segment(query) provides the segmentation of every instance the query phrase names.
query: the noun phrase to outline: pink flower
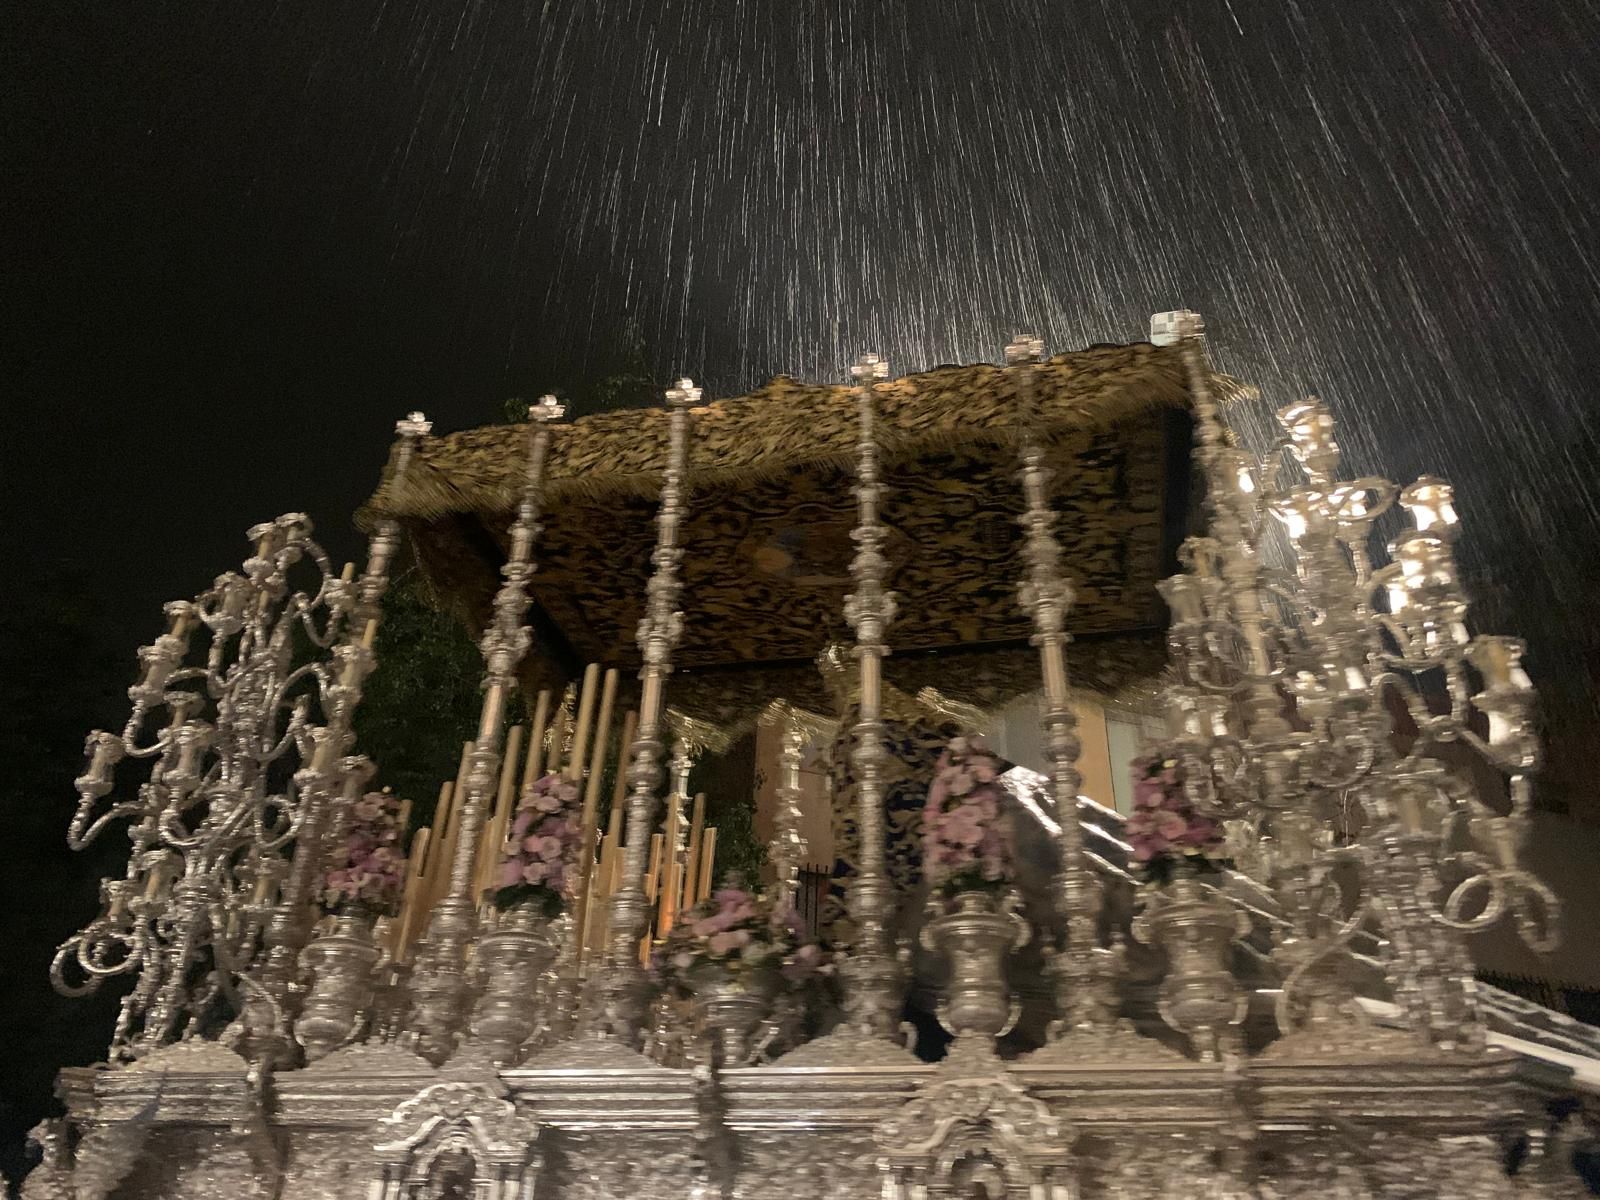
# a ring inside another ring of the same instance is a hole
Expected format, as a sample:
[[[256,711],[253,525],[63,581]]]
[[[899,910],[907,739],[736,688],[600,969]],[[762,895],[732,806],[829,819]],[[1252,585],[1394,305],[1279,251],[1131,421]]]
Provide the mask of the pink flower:
[[[731,908],[747,903],[750,899],[750,894],[743,889],[735,887],[725,887],[717,890],[713,894],[713,898],[718,905],[724,908]]]
[[[536,815],[532,809],[521,809],[513,820],[510,833],[513,838],[519,840],[526,835],[531,827]]]
[[[1147,778],[1141,778],[1134,785],[1134,801],[1135,807],[1145,809],[1154,809],[1159,807],[1164,799],[1165,793],[1158,780]]]
[[[742,930],[737,930],[717,933],[710,937],[708,945],[713,954],[724,955],[749,943],[751,939],[750,932]]]
[[[1141,862],[1147,862],[1169,847],[1166,840],[1158,836],[1153,836],[1135,844],[1133,855],[1134,859]]]
[[[507,858],[501,865],[499,880],[499,887],[511,887],[523,882],[523,864],[517,858]]]
[[[555,861],[561,857],[564,847],[560,838],[553,836],[543,836],[537,840],[537,853],[547,861]]]
[[[1188,829],[1188,825],[1183,816],[1175,812],[1167,811],[1162,811],[1157,816],[1155,829],[1158,835],[1166,840],[1171,841],[1181,838]]]
[[[549,866],[543,862],[531,862],[523,867],[522,874],[523,880],[528,884],[540,885],[544,883],[549,872]]]

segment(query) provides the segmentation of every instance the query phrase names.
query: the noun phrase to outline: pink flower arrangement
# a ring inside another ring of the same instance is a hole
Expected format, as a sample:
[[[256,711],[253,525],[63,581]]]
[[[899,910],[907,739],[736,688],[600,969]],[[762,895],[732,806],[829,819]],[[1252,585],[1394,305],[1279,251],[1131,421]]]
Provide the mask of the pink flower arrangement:
[[[1003,764],[981,738],[954,738],[939,759],[923,813],[923,869],[929,881],[947,895],[962,891],[999,889],[1010,881],[1013,869],[1009,823],[1002,805],[1003,792],[999,782]]]
[[[1181,762],[1157,753],[1134,759],[1134,810],[1127,820],[1125,832],[1133,851],[1133,861],[1148,879],[1163,883],[1179,872],[1217,872],[1230,865],[1226,857],[1223,831],[1216,822],[1196,812],[1185,791]]]
[[[402,831],[399,824],[400,800],[386,793],[369,793],[354,804],[341,863],[326,873],[320,898],[323,909],[330,913],[366,912],[373,914],[392,913],[400,898],[406,861],[402,845]]]
[[[776,970],[789,985],[798,987],[826,968],[826,957],[820,945],[807,939],[803,925],[795,912],[774,913],[764,898],[730,882],[715,892],[712,897],[684,913],[656,954],[653,965],[659,981],[684,994],[692,994],[694,976],[710,967],[733,974]]]
[[[582,837],[580,790],[578,784],[559,774],[548,774],[539,779],[520,799],[502,853],[493,902],[502,910],[527,902],[537,903],[549,917],[557,915],[572,898]]]

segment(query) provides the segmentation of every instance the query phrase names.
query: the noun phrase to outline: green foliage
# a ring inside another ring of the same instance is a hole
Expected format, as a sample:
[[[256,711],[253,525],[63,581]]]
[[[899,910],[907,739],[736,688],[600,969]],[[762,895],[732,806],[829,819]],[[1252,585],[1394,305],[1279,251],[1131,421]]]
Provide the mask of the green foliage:
[[[690,795],[700,792],[706,793],[706,825],[717,829],[715,878],[718,882],[731,875],[740,875],[753,886],[761,879],[767,856],[765,846],[756,835],[754,824],[755,806],[755,736],[751,734],[741,739],[723,755],[703,758],[691,772],[689,786]]]
[[[368,680],[356,718],[357,748],[379,764],[375,785],[391,787],[396,795],[413,801],[412,824],[424,823],[430,818],[441,782],[454,778],[463,743],[474,735],[480,700],[481,656],[461,621],[438,608],[421,574],[414,568],[395,580],[385,597],[376,648],[378,667]]]

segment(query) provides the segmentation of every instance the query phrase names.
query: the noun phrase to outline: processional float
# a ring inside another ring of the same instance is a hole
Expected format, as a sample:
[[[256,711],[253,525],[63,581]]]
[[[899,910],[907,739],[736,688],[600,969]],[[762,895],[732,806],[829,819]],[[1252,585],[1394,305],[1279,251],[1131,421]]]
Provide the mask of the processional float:
[[[124,827],[133,843],[125,876],[104,883],[100,915],[60,949],[53,973],[68,992],[129,977],[107,1068],[62,1073],[66,1117],[39,1130],[46,1152],[25,1196],[679,1197],[1481,1196],[1581,1194],[1569,1159],[1582,1119],[1550,1120],[1550,1103],[1597,1088],[1600,1044],[1474,983],[1464,936],[1506,918],[1537,948],[1555,938],[1556,899],[1519,864],[1538,752],[1520,643],[1469,632],[1452,550],[1459,526],[1447,483],[1341,479],[1331,417],[1315,399],[1280,409],[1281,440],[1261,459],[1234,437],[1194,313],[1156,316],[1150,343],[1055,356],[1027,336],[1006,347],[1005,367],[950,368],[892,381],[882,360],[864,355],[844,389],[777,381],[750,397],[706,406],[687,379],[666,392],[666,412],[607,413],[565,424],[553,399],[532,406],[528,424],[436,437],[418,413],[406,420],[367,519],[368,563],[338,575],[298,513],[256,528],[245,568],[168,611],[169,629],[145,652],[126,730],[91,734],[72,844]],[[352,729],[401,535],[435,585],[480,628],[485,684],[478,726],[428,825],[412,832],[409,802],[377,791]],[[714,878],[715,835],[688,794],[692,758],[762,721],[782,725],[780,819],[766,883]],[[820,732],[835,737],[850,944],[822,947],[796,917],[800,756]],[[910,821],[890,817],[899,708],[912,696],[946,715],[979,712],[1037,694],[1042,773],[1012,767],[965,729],[937,755]],[[1119,816],[1083,796],[1074,687],[1106,691],[1150,679],[1168,731],[1138,759],[1132,811]],[[832,702],[813,660],[825,641],[851,684]],[[1150,649],[1169,554],[1167,672]],[[903,1028],[939,1021],[949,1046],[912,1052]],[[1186,527],[1190,463],[1207,496],[1203,527]],[[912,828],[914,889],[887,861]],[[1373,547],[1399,505],[1411,527]],[[118,782],[127,759],[149,763],[136,788]]]

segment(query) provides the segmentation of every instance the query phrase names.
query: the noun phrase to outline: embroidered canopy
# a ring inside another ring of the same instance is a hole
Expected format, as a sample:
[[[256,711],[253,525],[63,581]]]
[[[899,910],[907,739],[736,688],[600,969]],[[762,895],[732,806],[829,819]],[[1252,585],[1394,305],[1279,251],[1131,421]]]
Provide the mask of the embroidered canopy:
[[[745,722],[776,697],[819,712],[831,709],[813,660],[827,642],[849,637],[841,614],[853,548],[856,405],[851,389],[778,378],[748,395],[712,402],[692,412],[688,513],[682,532],[684,633],[670,690],[673,709],[725,729]],[[949,698],[988,707],[1037,688],[1037,662],[1016,590],[1022,571],[1014,374],[990,365],[939,368],[881,384],[878,396],[892,587],[900,597],[887,678],[906,692],[932,685]],[[1163,611],[1154,583],[1172,570],[1189,509],[1189,425],[1184,371],[1174,351],[1142,344],[1097,346],[1057,356],[1038,367],[1035,385],[1066,569],[1077,594],[1069,620],[1075,683],[1105,693],[1160,670]],[[609,411],[556,428],[547,465],[545,512],[533,586],[536,646],[529,663],[529,686],[560,684],[590,661],[632,667],[655,534],[655,503],[668,446],[665,409]],[[495,425],[425,440],[402,480],[382,486],[364,513],[396,516],[408,528],[422,566],[442,600],[478,627],[494,592],[527,445],[521,428]]]

